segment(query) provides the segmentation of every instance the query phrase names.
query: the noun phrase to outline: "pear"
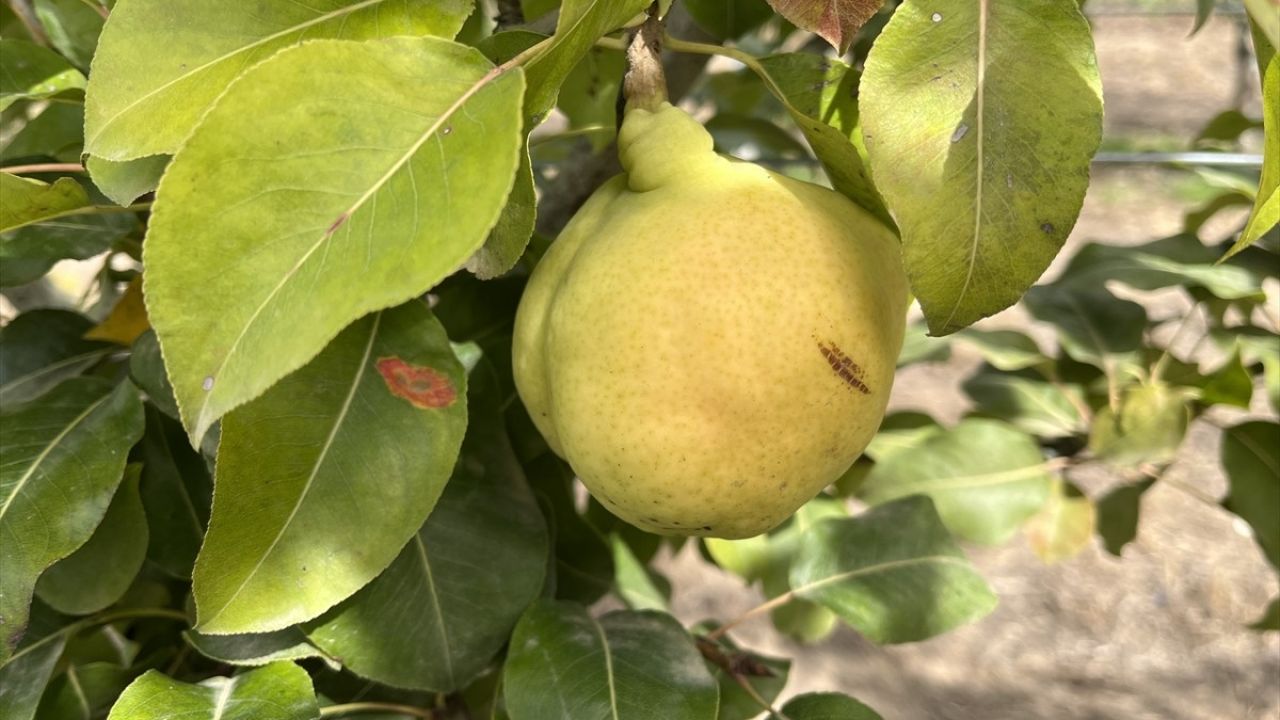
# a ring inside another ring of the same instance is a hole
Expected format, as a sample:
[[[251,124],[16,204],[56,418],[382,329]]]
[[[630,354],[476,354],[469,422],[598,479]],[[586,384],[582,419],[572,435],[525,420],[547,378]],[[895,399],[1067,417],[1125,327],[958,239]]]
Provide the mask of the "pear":
[[[757,535],[776,526],[848,470],[874,435],[884,414],[902,341],[909,295],[896,238],[881,223],[837,192],[714,153],[712,136],[688,114],[664,101],[653,110],[629,108],[617,140],[624,173],[608,181],[583,205],[533,271],[517,311],[513,350],[514,374],[519,395],[550,447],[567,461],[595,498],[625,521],[650,532],[739,538]]]

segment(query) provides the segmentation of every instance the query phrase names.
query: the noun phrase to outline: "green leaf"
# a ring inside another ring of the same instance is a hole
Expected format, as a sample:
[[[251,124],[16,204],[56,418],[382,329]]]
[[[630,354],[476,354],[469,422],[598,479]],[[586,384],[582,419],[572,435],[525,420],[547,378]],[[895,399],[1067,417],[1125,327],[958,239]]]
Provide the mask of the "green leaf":
[[[132,679],[133,673],[117,664],[109,662],[88,662],[68,665],[65,671],[50,684],[40,702],[36,716],[37,720],[88,720],[104,717],[114,702]]]
[[[699,27],[719,40],[735,39],[755,29],[773,16],[773,10],[765,0],[685,0],[684,5],[690,16]]]
[[[547,531],[503,428],[496,385],[490,366],[482,363],[474,373],[470,394],[472,421],[454,474],[429,518],[388,569],[359,592],[308,628],[310,640],[358,675],[394,687],[450,692],[460,689],[484,671],[508,639],[517,619],[542,588],[549,550]]]
[[[1244,364],[1239,348],[1215,371],[1208,377],[1200,392],[1200,401],[1206,405],[1223,404],[1249,409],[1253,392],[1253,378]]]
[[[0,716],[6,720],[32,720],[35,716],[40,699],[55,670],[67,642],[68,633],[54,632],[24,646],[0,665]]]
[[[0,211],[0,231],[7,231],[36,222],[79,210],[89,204],[89,199],[83,187],[74,179],[66,177],[59,178],[52,184],[3,172],[0,176],[0,188],[6,201]],[[6,241],[3,256],[9,258],[10,252]]]
[[[87,541],[72,553],[49,567],[40,577],[36,585],[36,594],[44,602],[59,612],[70,615],[86,615],[105,609],[122,598],[141,570],[148,546],[148,528],[139,492],[140,464],[126,466],[124,477],[97,527]]]
[[[879,219],[889,228],[896,227],[869,175],[859,122],[857,95],[859,84],[858,73],[842,62],[810,53],[792,53],[761,58],[758,62],[772,80],[765,85],[783,104],[804,135],[830,178],[833,188]]]
[[[976,402],[978,412],[988,417],[999,418],[1032,435],[1049,438],[1070,436],[1083,433],[1087,427],[1079,409],[1086,406],[1083,393],[1079,387],[1061,383],[1052,383],[1033,373],[1000,372],[984,368],[963,384],[964,391]]]
[[[1011,372],[1038,366],[1049,361],[1036,341],[1022,332],[1011,330],[996,330],[986,331],[967,328],[957,333],[956,337],[968,343],[977,349],[988,364],[1002,371]]]
[[[750,158],[761,155],[769,159],[792,158],[808,158],[806,147],[789,133],[771,121],[758,117],[734,114],[730,112],[720,112],[703,124],[714,140],[714,148],[716,152]]]
[[[1041,511],[1027,521],[1024,530],[1032,549],[1045,564],[1052,564],[1074,556],[1087,547],[1094,533],[1096,516],[1094,505],[1088,498],[1059,479],[1054,482],[1050,498]]]
[[[945,430],[927,413],[912,411],[901,411],[887,415],[881,423],[877,433],[864,451],[864,455],[878,462],[886,460],[889,456],[901,451],[914,448],[927,439]]]
[[[0,330],[0,406],[12,407],[38,396],[70,377],[77,375],[102,360],[112,349],[108,344],[83,339],[84,334],[94,326],[91,320],[70,311],[50,309],[36,309],[21,314]]]
[[[1133,483],[1118,486],[1097,502],[1096,521],[1097,529],[1107,551],[1120,558],[1124,546],[1135,539],[1139,522],[1141,497],[1154,483],[1156,479],[1147,479]]]
[[[946,335],[1014,304],[1051,263],[1074,225],[1087,187],[1090,161],[1100,142],[1102,126],[1101,86],[1089,27],[1075,0],[908,1],[898,8],[870,51],[864,74],[861,103],[864,133],[874,179],[901,227],[906,272],[933,334]]]
[[[1252,22],[1255,35],[1255,51],[1261,58],[1263,54],[1262,50],[1258,47],[1257,36],[1262,36],[1270,46],[1271,52],[1274,56],[1275,48],[1280,47],[1280,14],[1274,13],[1274,6],[1267,0],[1244,0],[1244,4]]]
[[[279,662],[232,677],[214,677],[196,685],[174,680],[155,670],[150,670],[130,684],[111,710],[108,720],[310,720],[321,717],[309,675],[301,668],[289,662]]]
[[[1213,13],[1217,0],[1196,0],[1196,11],[1194,25],[1188,37],[1193,36],[1201,30]]]
[[[0,54],[5,60],[4,72],[0,74],[0,110],[4,110],[19,100],[43,99],[64,95],[69,99],[75,99],[85,87],[86,81],[84,75],[57,53],[29,42],[0,37]]]
[[[1253,529],[1255,538],[1273,567],[1280,568],[1280,515],[1274,511],[1280,504],[1280,424],[1272,421],[1250,421],[1225,429],[1222,443],[1221,462],[1230,483],[1229,493],[1222,506],[1249,523]]]
[[[1267,65],[1263,80],[1263,96],[1264,151],[1263,166],[1254,208],[1245,227],[1237,241],[1233,244],[1226,257],[1236,254],[1276,228],[1280,220],[1280,148],[1276,148],[1280,140],[1280,61],[1273,55]],[[1270,18],[1267,22],[1273,30],[1270,39],[1274,46],[1280,33],[1280,14],[1273,5],[1270,10]],[[1256,22],[1261,26],[1265,26],[1255,13],[1254,8],[1250,8]]]
[[[111,200],[121,206],[129,206],[143,195],[155,190],[170,159],[168,155],[156,155],[125,161],[113,161],[88,155],[85,165],[95,186]]]
[[[131,349],[129,361],[129,374],[134,383],[145,392],[149,401],[166,414],[176,419],[179,415],[172,388],[166,372],[158,343],[154,331],[149,330],[138,337]]]
[[[1118,466],[1135,466],[1145,464],[1163,464],[1172,461],[1186,433],[1190,418],[1186,392],[1182,389],[1156,384],[1134,386],[1125,391],[1121,399],[1118,413],[1108,406],[1101,409],[1095,417],[1089,437],[1089,449],[1098,457]]]
[[[201,655],[223,663],[240,666],[260,666],[279,661],[288,661],[309,658],[320,658],[328,660],[328,656],[310,643],[306,635],[300,628],[293,627],[269,633],[233,635],[207,635],[192,631],[184,632],[184,638]]]
[[[962,538],[981,543],[996,544],[1008,539],[1022,523],[1042,508],[1049,499],[1053,477],[1034,438],[1001,421],[969,417],[952,429],[932,434],[907,452],[894,454],[878,462],[861,488],[859,493],[869,504],[880,505],[912,494],[923,494],[931,497],[946,527]]]
[[[141,496],[152,541],[148,546],[148,558],[167,573],[181,579],[190,579],[195,560],[208,524],[213,484],[203,458],[189,445],[180,425],[152,407],[146,407],[146,430],[139,448],[143,465],[141,479]]]
[[[75,162],[80,159],[82,146],[83,108],[80,104],[60,103],[49,103],[40,113],[25,123],[15,134],[0,141],[0,161],[9,162],[26,158],[47,158],[61,162]]]
[[[1140,290],[1153,290],[1171,287],[1202,287],[1218,298],[1231,300],[1244,299],[1262,300],[1261,278],[1243,267],[1228,264],[1214,265],[1219,259],[1218,251],[1203,245],[1195,235],[1183,234],[1135,247],[1123,247],[1096,243],[1087,245],[1076,254],[1055,285],[1085,291],[1102,286],[1106,281],[1113,280]]]
[[[104,16],[92,7],[95,0],[34,0],[34,10],[53,47],[79,67],[83,69],[88,69],[104,24]]]
[[[522,141],[519,153],[519,161],[512,188],[494,226],[481,247],[476,250],[466,262],[466,269],[482,280],[488,280],[498,277],[514,267],[523,253],[535,228],[537,198],[526,136]]]
[[[864,704],[850,697],[835,693],[809,693],[792,698],[782,709],[782,713],[791,720],[881,720],[881,716]]]
[[[995,595],[957,547],[928,498],[910,497],[870,510],[857,517],[819,521],[804,537],[789,576],[794,594],[828,606],[869,640],[879,643],[902,643],[926,639],[987,615],[996,605]]]
[[[533,488],[537,494],[552,537],[554,550],[553,573],[549,573],[548,584],[552,597],[591,604],[611,590],[615,574],[611,550],[606,539],[576,511],[571,489],[574,476],[568,465],[548,452],[526,464],[525,469]]]
[[[457,269],[483,241],[509,191],[517,162],[522,81],[519,69],[498,73],[476,50],[425,36],[365,42],[318,40],[282,52],[244,76],[223,95],[171,163],[161,183],[144,250],[147,303],[187,430],[197,442],[220,416],[259,395],[286,374],[306,363],[342,328],[359,316],[414,298]]]
[[[883,0],[769,0],[769,4],[781,15],[799,28],[812,32],[823,38],[842,55],[847,52],[857,32],[881,7]]]
[[[718,699],[717,686],[686,632],[671,616],[654,612],[616,611],[594,619],[583,606],[563,602],[541,601],[527,610],[514,631],[504,671],[504,693],[511,720],[545,720],[549,718],[609,718],[613,720],[716,720]]]
[[[222,421],[211,522],[193,574],[199,631],[208,634],[262,633],[312,619],[364,586],[390,564],[427,519],[452,471],[466,426],[465,375],[441,327],[422,303],[414,300],[398,308],[368,316],[344,331],[312,362]]]
[[[1249,626],[1252,629],[1260,631],[1280,631],[1280,597],[1273,599],[1259,619]]]
[[[634,552],[619,533],[612,533],[609,539],[614,561],[616,591],[624,603],[633,610],[652,610],[670,612],[668,596],[655,582],[646,565],[637,558]]]
[[[625,67],[624,55],[621,51],[593,46],[578,63],[565,79],[562,85],[558,105],[568,120],[570,129],[578,129],[602,125],[612,131],[617,119],[617,97]],[[612,133],[602,133],[592,136],[591,146],[598,151],[608,145]]]
[[[0,580],[0,659],[8,658],[25,628],[36,580],[43,571],[84,544],[104,516],[123,474],[127,452],[141,435],[143,427],[142,405],[128,381],[112,388],[111,384],[95,378],[72,378],[32,402],[0,411],[0,453],[5,459],[0,469],[0,537],[5,537],[4,572]]]
[[[752,720],[760,715],[761,705],[757,697],[771,703],[777,698],[786,684],[792,664],[790,660],[782,658],[762,656],[752,652],[745,652],[725,636],[712,640],[699,636],[695,640],[703,657],[707,659],[709,668],[718,681],[720,698],[717,720]],[[749,684],[756,697],[749,694],[739,681]],[[706,628],[704,624],[695,628],[695,633],[700,634],[714,625]]]
[[[100,39],[86,100],[85,151],[96,157],[118,161],[176,152],[213,103],[245,71],[286,47],[321,38],[363,40],[401,35],[453,37],[472,7],[470,0],[443,0],[425,3],[407,3],[390,0],[315,0],[303,3],[275,0],[257,3],[254,12],[227,12],[224,7],[197,0],[121,0],[112,12]],[[334,77],[352,105],[374,100],[360,96],[363,83],[352,83],[342,76]],[[257,124],[269,121],[276,112],[262,107],[249,114]],[[379,119],[388,120],[387,108],[379,107]],[[289,94],[281,100],[292,104],[298,95]],[[285,132],[280,134],[298,141],[297,133]]]
[[[1119,299],[1103,288],[1083,289],[1067,289],[1056,286],[1036,286],[1025,295],[1025,306],[1036,319],[1053,325],[1063,349],[1075,360],[1101,368],[1111,377],[1122,369],[1131,369],[1139,362],[1138,351],[1142,347],[1147,318],[1145,309],[1136,303]]]

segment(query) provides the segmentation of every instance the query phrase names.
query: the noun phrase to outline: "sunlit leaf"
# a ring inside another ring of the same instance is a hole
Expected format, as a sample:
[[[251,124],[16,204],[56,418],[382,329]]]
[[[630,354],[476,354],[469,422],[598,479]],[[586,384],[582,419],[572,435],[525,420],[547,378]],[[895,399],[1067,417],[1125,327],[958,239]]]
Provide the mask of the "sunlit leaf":
[[[269,0],[255,4],[254,12],[227,12],[225,7],[200,0],[121,0],[112,12],[100,39],[86,101],[85,150],[95,157],[118,161],[176,152],[209,107],[245,70],[287,47],[318,38],[367,39],[400,35],[453,37],[472,7],[470,0],[442,0],[404,3],[393,0],[311,0],[304,2]],[[256,122],[267,120],[272,112],[260,109],[252,114]],[[346,93],[358,93],[361,83],[343,83]],[[359,103],[355,94],[348,94],[349,101]]]
[[[960,422],[955,428],[930,435],[906,452],[894,454],[878,462],[861,488],[859,493],[869,504],[880,505],[912,494],[924,494],[932,498],[938,513],[951,531],[964,539],[991,544],[1002,542],[1015,533],[1020,525],[1043,507],[1050,496],[1052,476],[1041,451],[1032,437],[1001,421],[971,418]]]
[[[517,625],[504,669],[504,697],[512,720],[544,720],[548,718],[609,718],[613,720],[716,720],[718,687],[688,635],[671,616],[650,611],[616,611],[594,619],[582,605],[542,600],[528,610]]]
[[[1076,254],[1055,285],[1086,290],[1098,287],[1111,279],[1141,290],[1152,290],[1170,287],[1200,287],[1223,299],[1263,299],[1261,279],[1242,267],[1230,264],[1214,265],[1220,258],[1219,252],[1202,244],[1194,235],[1183,234],[1159,240],[1138,247],[1122,247],[1097,243],[1087,245]]]
[[[881,716],[864,704],[850,697],[834,693],[810,693],[795,697],[782,708],[783,714],[791,720],[881,720]]]
[[[260,666],[279,661],[313,658],[328,659],[326,655],[311,644],[303,631],[295,627],[269,633],[234,635],[206,635],[192,631],[184,633],[185,640],[201,655],[227,664],[241,666]]]
[[[155,190],[170,159],[169,155],[155,155],[147,157],[124,161],[113,161],[93,156],[87,158],[85,165],[95,185],[111,200],[121,206],[128,206],[145,194]]]
[[[1136,303],[1119,299],[1103,288],[1071,289],[1051,285],[1032,288],[1026,295],[1025,302],[1027,308],[1036,319],[1052,324],[1065,351],[1076,360],[1102,368],[1109,376],[1138,362],[1138,351],[1143,345],[1143,335],[1147,321],[1146,309]]]
[[[36,580],[43,571],[81,546],[101,520],[122,478],[128,449],[139,439],[143,428],[142,406],[135,390],[127,381],[116,386],[95,378],[72,378],[31,402],[0,411],[0,453],[5,459],[0,468],[0,530],[4,551],[4,571],[0,578],[0,659],[9,658],[25,628]]]
[[[142,294],[142,279],[140,275],[135,277],[130,282],[105,319],[85,334],[86,339],[113,342],[120,345],[129,346],[143,333],[150,329]]]
[[[1132,386],[1121,396],[1118,412],[1104,406],[1096,415],[1090,431],[1089,449],[1098,457],[1120,466],[1167,463],[1173,459],[1186,433],[1190,418],[1186,391],[1161,384]]]
[[[41,600],[57,611],[71,615],[85,615],[105,609],[123,597],[142,567],[148,544],[148,528],[139,492],[140,464],[127,466],[124,476],[103,517],[88,540],[72,553],[49,567],[40,577],[36,585],[36,593]]]
[[[997,372],[985,368],[963,383],[964,390],[974,400],[978,410],[983,415],[1004,420],[1024,431],[1040,437],[1060,437],[1083,433],[1086,428],[1080,409],[1086,407],[1084,396],[1079,387],[1063,383],[1053,383],[1034,373]]]
[[[83,187],[72,178],[62,177],[51,183],[6,173],[0,173],[0,190],[6,200],[0,210],[0,231],[6,231],[80,209],[89,204],[89,199]],[[3,256],[10,256],[6,241]]]
[[[878,462],[888,459],[890,455],[915,447],[928,438],[943,431],[942,426],[927,413],[912,411],[902,411],[888,414],[882,422],[876,434],[864,452],[867,457]]]
[[[1280,150],[1277,146],[1280,139],[1280,59],[1272,55],[1263,75],[1263,96],[1264,152],[1262,172],[1255,204],[1247,224],[1240,236],[1228,253],[1228,257],[1243,250],[1267,233],[1275,230],[1280,220]],[[1250,11],[1260,26],[1271,29],[1270,39],[1274,46],[1280,33],[1280,13],[1274,6],[1269,10],[1261,10],[1271,16],[1265,21],[1257,17],[1257,11],[1250,7]]]
[[[853,518],[821,520],[805,535],[790,573],[791,588],[797,596],[817,601],[832,610],[870,640],[879,643],[901,643],[926,639],[987,615],[996,605],[995,595],[957,547],[928,498],[910,497],[872,509]]]
[[[912,322],[907,325],[904,335],[904,341],[897,362],[898,368],[920,362],[940,362],[949,359],[951,355],[950,338],[929,337],[927,326],[922,322]]]
[[[1041,560],[1051,564],[1074,556],[1087,547],[1094,533],[1096,515],[1094,505],[1089,499],[1070,488],[1063,481],[1055,481],[1050,499],[1039,512],[1026,522],[1024,529],[1032,549]]]
[[[957,333],[956,337],[976,348],[988,364],[1002,371],[1011,372],[1033,367],[1045,363],[1047,358],[1034,339],[1022,332],[1011,330],[979,330],[968,328]]]
[[[898,8],[872,48],[866,64],[860,101],[864,134],[875,181],[901,227],[906,271],[933,334],[948,334],[1012,305],[1051,263],[1075,224],[1088,182],[1090,161],[1101,140],[1102,116],[1101,88],[1089,25],[1074,0],[942,0],[935,2],[908,0]]]
[[[150,670],[130,684],[113,707],[107,720],[311,720],[321,717],[308,672],[290,662],[279,662],[232,677],[214,677],[197,684],[190,684],[172,679],[155,670]]]
[[[781,15],[798,27],[815,33],[824,39],[842,55],[847,51],[859,29],[879,10],[884,0],[769,0],[770,5]]]
[[[452,471],[466,424],[465,376],[440,326],[421,302],[414,302],[366,317],[342,333],[316,359],[223,421],[210,526],[193,574],[199,631],[208,634],[260,633],[279,629],[318,616],[365,585],[387,567],[428,517]]]

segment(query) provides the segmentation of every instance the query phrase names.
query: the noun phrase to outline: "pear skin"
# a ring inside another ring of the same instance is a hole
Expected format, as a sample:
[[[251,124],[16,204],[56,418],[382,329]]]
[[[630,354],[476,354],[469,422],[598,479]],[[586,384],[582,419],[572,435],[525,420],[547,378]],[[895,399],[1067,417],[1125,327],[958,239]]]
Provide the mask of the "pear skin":
[[[840,476],[861,454],[883,418],[903,337],[909,295],[896,238],[880,222],[836,192],[716,154],[707,130],[679,109],[665,104],[655,111],[629,109],[618,138],[624,173],[606,183],[583,206],[533,271],[517,313],[513,352],[516,387],[538,429],[604,506],[634,526],[656,533],[742,538],[769,531]]]

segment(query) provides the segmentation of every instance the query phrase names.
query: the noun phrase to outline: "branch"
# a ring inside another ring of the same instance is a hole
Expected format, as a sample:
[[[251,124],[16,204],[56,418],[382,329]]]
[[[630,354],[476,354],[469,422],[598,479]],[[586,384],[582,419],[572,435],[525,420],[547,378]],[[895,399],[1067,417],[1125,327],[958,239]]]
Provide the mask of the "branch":
[[[627,68],[623,83],[623,93],[627,101],[627,106],[655,111],[668,100],[665,75],[661,60],[661,48],[663,32],[663,26],[658,14],[660,10],[656,1],[650,8],[648,17],[633,36],[626,52]]]

